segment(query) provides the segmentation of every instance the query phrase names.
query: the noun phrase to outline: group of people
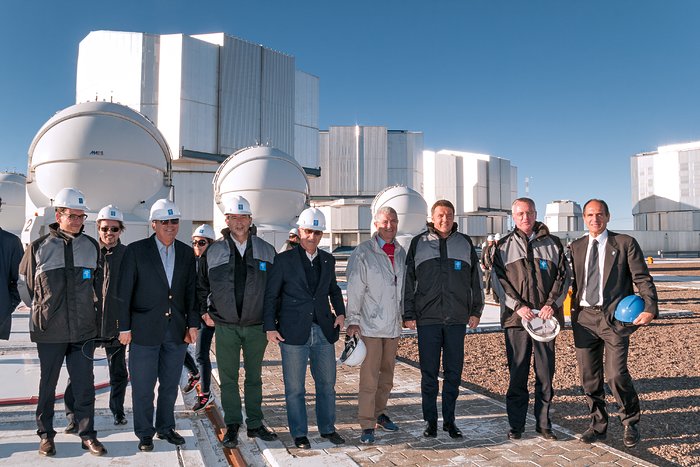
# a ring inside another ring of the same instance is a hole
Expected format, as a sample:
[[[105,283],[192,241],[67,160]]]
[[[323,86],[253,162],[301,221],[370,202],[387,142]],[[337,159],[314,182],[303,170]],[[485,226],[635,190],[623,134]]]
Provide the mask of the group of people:
[[[42,456],[55,455],[54,400],[60,370],[64,360],[71,380],[65,396],[69,423],[66,431],[79,434],[83,448],[98,456],[107,452],[94,430],[94,349],[99,343],[107,348],[111,383],[110,404],[115,424],[125,424],[124,395],[129,376],[132,386],[134,431],[141,451],[153,451],[153,436],[179,446],[186,441],[175,429],[174,406],[184,363],[190,375],[185,390],[199,389],[196,412],[211,404],[209,348],[214,338],[226,432],[222,444],[229,449],[238,446],[238,433],[244,421],[238,380],[242,354],[245,377],[243,386],[247,436],[272,442],[278,436],[264,424],[262,405],[262,363],[268,343],[280,347],[288,426],[297,448],[309,449],[305,380],[309,364],[316,388],[314,405],[319,434],[335,445],[346,442],[336,429],[336,344],[341,330],[363,342],[367,352],[360,369],[358,416],[362,443],[374,443],[376,428],[394,432],[400,428],[389,418],[388,401],[393,384],[396,355],[402,327],[417,329],[424,437],[437,437],[439,374],[442,360],[442,427],[452,439],[463,438],[455,412],[464,362],[466,329],[478,327],[484,305],[482,265],[470,237],[457,231],[452,202],[440,199],[432,207],[426,231],[413,238],[407,250],[396,241],[398,214],[390,207],[379,208],[373,217],[376,232],[353,251],[347,266],[347,308],[336,279],[334,257],[318,247],[327,224],[323,213],[314,207],[304,210],[281,252],[257,235],[249,202],[241,196],[227,200],[224,209],[226,227],[219,239],[208,225],[198,226],[192,234],[192,248],[176,239],[181,214],[173,202],[159,199],[150,210],[152,236],[123,246],[119,238],[124,229],[123,214],[111,204],[98,212],[98,241],[83,233],[87,204],[80,190],[65,188],[55,197],[56,219],[45,235],[28,245],[20,264],[21,245],[0,232],[3,247],[0,268],[8,272],[8,295],[0,294],[3,307],[14,309],[21,297],[31,307],[30,336],[37,346],[41,372],[36,418]],[[573,288],[572,322],[581,379],[591,413],[591,426],[580,439],[587,444],[605,438],[608,423],[603,386],[605,372],[620,409],[626,447],[638,444],[639,401],[627,368],[629,337],[639,325],[647,325],[658,313],[656,292],[638,244],[632,237],[607,231],[610,214],[604,201],[592,199],[584,207],[584,218],[590,234],[572,243],[569,261],[560,240],[536,219],[535,203],[520,197],[511,205],[515,229],[494,243],[489,258],[491,286],[499,300],[510,378],[506,401],[510,439],[519,439],[524,431],[529,399],[527,381],[534,352],[536,432],[555,441],[550,419],[555,365],[555,343],[533,340],[522,325],[535,318],[563,320],[562,305],[571,284]],[[632,326],[622,325],[612,317],[619,301],[634,292],[635,285],[646,306]],[[185,363],[188,343],[196,343],[197,363]]]

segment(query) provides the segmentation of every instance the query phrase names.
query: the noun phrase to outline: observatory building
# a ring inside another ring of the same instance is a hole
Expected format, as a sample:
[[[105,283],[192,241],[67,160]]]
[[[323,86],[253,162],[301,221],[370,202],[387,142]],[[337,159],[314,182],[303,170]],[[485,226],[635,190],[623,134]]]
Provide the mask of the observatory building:
[[[577,202],[568,200],[556,200],[547,204],[544,222],[552,233],[561,232],[584,231],[584,224],[581,206]]]
[[[634,230],[665,231],[700,231],[700,141],[688,143],[671,145],[658,147],[657,151],[637,154],[631,158],[632,194],[634,225]]]
[[[19,235],[23,227],[25,219],[25,189],[26,177],[22,174],[11,172],[0,172],[0,227],[16,235]]]

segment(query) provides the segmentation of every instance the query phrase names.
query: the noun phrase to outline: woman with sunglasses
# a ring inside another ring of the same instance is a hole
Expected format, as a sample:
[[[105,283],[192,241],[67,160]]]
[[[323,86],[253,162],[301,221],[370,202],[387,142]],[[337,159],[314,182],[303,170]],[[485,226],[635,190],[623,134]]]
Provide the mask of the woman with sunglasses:
[[[198,413],[204,410],[212,401],[210,390],[211,376],[212,367],[210,357],[210,352],[211,344],[215,329],[214,326],[209,326],[203,321],[201,321],[200,330],[196,344],[196,348],[195,353],[197,361],[196,363],[189,351],[185,354],[184,366],[188,371],[189,375],[187,384],[183,390],[186,394],[194,390],[200,384],[197,401],[191,410]],[[192,245],[197,262],[199,268],[199,259],[211,243],[213,243],[216,236],[212,227],[206,224],[202,224],[195,229],[192,234]]]

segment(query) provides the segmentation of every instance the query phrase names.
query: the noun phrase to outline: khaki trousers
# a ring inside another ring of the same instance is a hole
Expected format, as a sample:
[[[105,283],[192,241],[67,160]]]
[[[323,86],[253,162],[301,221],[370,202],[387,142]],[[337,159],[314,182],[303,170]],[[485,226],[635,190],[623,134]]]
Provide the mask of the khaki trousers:
[[[362,337],[366,347],[367,353],[360,370],[360,376],[358,408],[358,416],[361,429],[375,429],[377,417],[385,412],[389,395],[393,386],[394,371],[399,338],[384,338]]]

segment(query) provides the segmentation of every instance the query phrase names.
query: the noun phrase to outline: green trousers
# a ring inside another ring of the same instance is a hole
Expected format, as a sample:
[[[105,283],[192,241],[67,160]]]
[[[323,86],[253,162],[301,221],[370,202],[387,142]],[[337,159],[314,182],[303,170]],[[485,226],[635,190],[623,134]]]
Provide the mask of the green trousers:
[[[262,381],[261,372],[262,362],[268,341],[262,325],[241,326],[233,325],[217,325],[215,329],[217,366],[220,378],[221,402],[225,413],[224,420],[227,426],[234,424],[242,424],[242,406],[238,382],[239,376],[241,349],[243,353],[243,363],[245,372],[244,393],[247,429],[259,428],[263,424],[262,401]]]

